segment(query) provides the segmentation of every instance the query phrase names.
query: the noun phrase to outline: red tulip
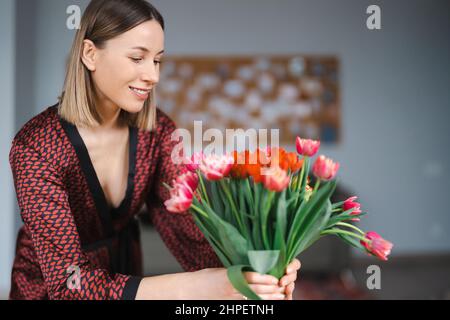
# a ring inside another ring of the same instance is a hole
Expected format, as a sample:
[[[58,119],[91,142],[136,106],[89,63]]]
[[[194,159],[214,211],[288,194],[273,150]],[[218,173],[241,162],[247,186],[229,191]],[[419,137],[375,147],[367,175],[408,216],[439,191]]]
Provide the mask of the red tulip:
[[[227,155],[216,155],[204,155],[201,162],[199,167],[201,171],[205,176],[209,180],[220,180],[228,175],[234,163],[234,159],[233,156]]]
[[[290,182],[290,178],[286,172],[284,170],[277,166],[273,166],[268,169],[265,169],[264,175],[262,176],[262,180],[264,185],[266,189],[273,191],[279,192],[283,190],[288,186]]]
[[[353,210],[350,215],[354,215],[359,214],[363,211],[360,210],[361,205],[357,202],[353,202],[358,198],[356,196],[352,196],[346,200],[345,201],[343,205],[343,210],[345,211],[349,210],[353,208]],[[360,221],[360,219],[358,218],[354,218],[350,220],[353,221]]]
[[[384,239],[377,233],[373,231],[370,231],[365,234],[365,238],[371,241],[365,242],[361,240],[360,243],[365,247],[368,252],[376,256],[380,259],[386,261],[387,257],[390,253],[393,246],[394,245],[390,242]]]
[[[320,179],[323,180],[330,180],[334,178],[338,170],[340,165],[336,161],[336,163],[322,155],[316,159],[312,169],[315,176]]]
[[[320,141],[316,140],[306,139],[302,139],[298,136],[296,139],[296,145],[297,153],[304,156],[308,156],[310,157],[314,156],[317,152],[320,146]]]

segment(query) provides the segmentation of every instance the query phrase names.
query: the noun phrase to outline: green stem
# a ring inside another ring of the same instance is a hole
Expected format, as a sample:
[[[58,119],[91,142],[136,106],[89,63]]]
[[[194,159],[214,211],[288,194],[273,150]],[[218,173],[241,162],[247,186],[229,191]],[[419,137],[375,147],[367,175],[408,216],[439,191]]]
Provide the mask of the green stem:
[[[268,242],[267,233],[267,225],[268,215],[270,210],[270,206],[272,201],[275,194],[275,192],[271,191],[270,190],[264,207],[264,213],[262,216],[263,222],[262,220],[261,227],[262,234],[263,240],[263,242],[266,247],[266,249],[270,249],[269,240]]]
[[[297,184],[296,189],[298,192],[299,188],[299,183],[300,185],[303,179],[304,174],[306,165],[306,158],[308,157],[304,156],[304,160],[302,166],[302,168],[300,174],[300,179],[297,180]]]
[[[361,230],[355,226],[354,225],[342,222],[340,222],[335,225],[337,225],[347,227],[353,229],[357,231],[363,235],[365,235],[365,233]]]
[[[320,185],[321,181],[319,178],[318,178],[315,184],[313,192],[314,194],[318,189]]]
[[[345,234],[354,237],[363,241],[367,243],[368,242],[370,242],[370,240],[364,237],[358,235],[352,232],[339,229],[330,229],[321,232],[321,235],[332,234]]]
[[[202,174],[201,174],[200,170],[197,170],[197,172],[199,179],[202,191],[203,194],[206,201],[207,201],[208,205],[210,205],[210,203],[206,190],[203,180]]]
[[[222,178],[221,180],[219,180],[221,186],[225,193],[232,208],[232,210],[238,223],[239,227],[241,232],[245,232],[246,235],[246,229],[243,227],[242,222],[240,218],[241,218],[235,204],[227,185],[226,184]]]
[[[201,214],[205,217],[208,218],[208,214],[204,211],[193,204],[191,204],[191,208],[195,210]]]
[[[245,186],[247,189],[249,195],[250,195],[252,203],[253,203],[253,198],[251,189],[249,181],[249,178],[245,178]]]
[[[297,180],[296,191],[299,191],[300,187],[301,189],[303,177],[306,170],[308,170],[307,165],[307,160],[308,160],[306,156],[304,156],[303,159],[304,159],[301,170],[300,174],[300,178]],[[295,206],[296,208],[300,197],[295,200]],[[304,194],[303,192],[302,199],[300,200],[303,200]],[[306,174],[308,174],[307,172]]]

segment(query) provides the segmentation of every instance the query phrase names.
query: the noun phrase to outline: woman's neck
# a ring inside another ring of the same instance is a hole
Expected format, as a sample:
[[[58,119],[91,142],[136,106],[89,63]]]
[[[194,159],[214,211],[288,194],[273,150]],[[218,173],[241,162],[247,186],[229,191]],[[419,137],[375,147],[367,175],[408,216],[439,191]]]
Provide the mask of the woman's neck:
[[[96,108],[99,115],[101,119],[101,123],[97,129],[104,130],[118,129],[123,127],[120,122],[120,118],[119,117],[121,112],[121,108],[109,101],[98,101],[96,104]]]

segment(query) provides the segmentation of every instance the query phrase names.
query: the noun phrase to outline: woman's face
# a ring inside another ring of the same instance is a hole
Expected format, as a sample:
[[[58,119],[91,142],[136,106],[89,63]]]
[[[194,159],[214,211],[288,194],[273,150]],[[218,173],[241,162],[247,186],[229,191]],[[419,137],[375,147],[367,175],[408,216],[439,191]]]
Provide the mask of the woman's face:
[[[160,63],[164,49],[164,33],[159,23],[155,19],[141,24],[130,30],[106,42],[104,48],[98,50],[92,42],[85,40],[83,55],[83,61],[91,73],[95,85],[100,107],[115,111],[117,107],[132,113],[140,112],[151,90],[159,82]]]

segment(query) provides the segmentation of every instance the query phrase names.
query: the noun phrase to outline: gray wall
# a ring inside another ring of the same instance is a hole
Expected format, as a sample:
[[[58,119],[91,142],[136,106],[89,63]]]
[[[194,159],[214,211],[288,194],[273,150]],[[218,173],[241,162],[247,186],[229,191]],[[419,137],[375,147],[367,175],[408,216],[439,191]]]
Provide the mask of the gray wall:
[[[13,0],[2,0],[0,3],[0,41],[1,45],[0,56],[0,77],[1,109],[0,126],[1,130],[0,141],[0,175],[1,179],[0,188],[0,201],[1,205],[0,218],[0,298],[6,295],[9,290],[10,282],[10,267],[13,258],[15,234],[14,225],[14,209],[13,184],[10,172],[8,157],[8,152],[15,128],[14,125],[14,110],[15,106],[14,95],[14,83],[15,47],[14,45],[15,33],[14,23],[15,19],[14,13],[15,9]]]
[[[450,235],[446,230],[450,225],[450,217],[446,200],[450,185],[448,140],[450,130],[446,123],[449,117],[450,95],[448,88],[450,77],[450,5],[448,1],[402,0],[389,1],[329,0],[276,1],[244,0],[215,1],[207,0],[153,0],[153,4],[161,11],[166,20],[166,54],[251,54],[255,53],[282,54],[297,53],[337,55],[341,61],[340,83],[342,90],[342,144],[323,146],[322,152],[341,162],[340,179],[345,186],[356,192],[369,214],[361,224],[365,229],[376,230],[395,243],[393,254],[450,251]],[[37,113],[55,102],[63,84],[65,60],[75,32],[65,28],[66,6],[78,3],[84,8],[88,1],[48,0],[32,0],[36,16],[22,11],[18,19],[22,39],[27,51],[17,53],[29,58],[16,63],[17,77],[30,86],[30,94],[18,94],[19,102],[16,111],[16,129],[33,114]],[[382,11],[382,30],[370,31],[365,27],[366,9],[369,4],[380,4]],[[18,5],[29,6],[31,1],[19,0]],[[3,160],[7,150],[3,147]]]

